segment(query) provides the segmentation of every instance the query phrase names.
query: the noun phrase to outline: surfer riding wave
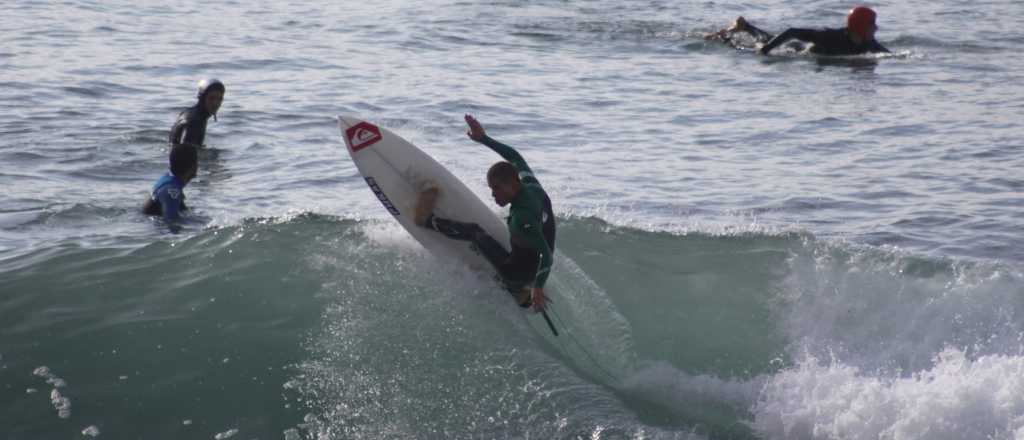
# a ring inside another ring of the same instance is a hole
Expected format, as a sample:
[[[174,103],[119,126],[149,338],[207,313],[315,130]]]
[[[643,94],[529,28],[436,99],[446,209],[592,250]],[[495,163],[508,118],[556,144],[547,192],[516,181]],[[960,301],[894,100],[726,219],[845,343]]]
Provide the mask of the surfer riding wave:
[[[510,252],[500,243],[484,231],[479,225],[434,216],[433,209],[440,194],[438,188],[429,188],[420,193],[414,219],[417,225],[436,231],[452,239],[471,242],[475,250],[485,257],[497,271],[507,289],[514,294],[522,307],[532,307],[536,311],[543,311],[546,304],[543,288],[552,267],[555,236],[555,222],[550,199],[526,162],[516,150],[489,137],[480,123],[472,115],[464,115],[469,129],[467,134],[472,140],[486,145],[505,159],[492,165],[487,174],[487,181],[495,201],[500,206],[511,205],[507,224],[510,234]]]

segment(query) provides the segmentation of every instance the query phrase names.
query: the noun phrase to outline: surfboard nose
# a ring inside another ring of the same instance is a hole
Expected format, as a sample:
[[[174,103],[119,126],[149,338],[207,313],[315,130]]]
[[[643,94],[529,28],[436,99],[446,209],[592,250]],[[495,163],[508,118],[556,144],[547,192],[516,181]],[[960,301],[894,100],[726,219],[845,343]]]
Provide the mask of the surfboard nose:
[[[360,118],[348,115],[337,115],[336,118],[337,119],[339,128],[343,132],[348,128],[355,125],[363,120]]]

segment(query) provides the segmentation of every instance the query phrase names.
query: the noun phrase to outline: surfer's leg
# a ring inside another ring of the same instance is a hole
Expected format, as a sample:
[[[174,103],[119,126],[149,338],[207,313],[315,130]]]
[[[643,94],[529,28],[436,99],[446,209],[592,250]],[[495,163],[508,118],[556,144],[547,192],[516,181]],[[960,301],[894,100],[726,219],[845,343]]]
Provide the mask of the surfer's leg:
[[[433,187],[422,192],[417,202],[414,221],[418,225],[435,231],[451,239],[471,242],[474,250],[484,257],[498,273],[498,281],[513,295],[520,306],[525,307],[532,305],[530,291],[528,287],[529,277],[525,276],[521,266],[510,261],[510,254],[504,246],[484,231],[478,224],[455,221],[438,217],[432,213],[439,191]]]
[[[517,302],[523,307],[531,306],[528,284],[532,278],[529,267],[522,264],[518,264],[510,259],[511,255],[500,243],[484,231],[478,224],[459,222],[431,215],[425,220],[424,227],[438,232],[452,239],[471,242],[474,250],[484,257],[498,273],[496,279],[515,297]],[[535,270],[537,265],[535,261],[532,266]]]
[[[501,264],[496,266],[501,278],[502,283],[513,296],[518,304],[522,307],[526,308],[532,306],[532,297],[531,286],[540,259],[521,259],[517,260],[510,257]]]
[[[478,225],[474,223],[460,222],[439,217],[432,213],[440,191],[436,188],[430,188],[421,192],[415,208],[414,222],[418,225],[438,232],[452,239],[473,242],[488,258],[494,265],[496,261],[503,261],[508,255],[504,248],[492,238]],[[491,256],[502,259],[496,260],[491,260]]]
[[[421,226],[436,231],[449,238],[461,241],[475,241],[476,235],[485,233],[480,226],[474,223],[467,223],[441,218],[430,213],[424,220]]]
[[[774,38],[774,35],[770,33],[760,29],[749,23],[744,20],[743,28],[742,30],[755,38],[758,43],[765,43],[769,41]],[[739,19],[743,19],[741,16]]]

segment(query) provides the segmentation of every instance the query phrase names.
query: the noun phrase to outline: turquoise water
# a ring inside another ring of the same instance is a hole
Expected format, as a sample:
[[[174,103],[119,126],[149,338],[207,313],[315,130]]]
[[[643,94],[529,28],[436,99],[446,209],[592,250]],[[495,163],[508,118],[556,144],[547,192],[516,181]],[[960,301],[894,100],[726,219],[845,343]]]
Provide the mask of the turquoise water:
[[[0,287],[0,438],[371,438],[1016,439],[1024,435],[1022,193],[1020,6],[1007,0],[969,6],[945,1],[878,5],[881,42],[896,53],[885,57],[823,60],[794,55],[764,58],[706,42],[699,36],[741,15],[768,29],[839,24],[848,5],[832,2],[407,2],[293,4],[279,3],[41,3],[18,0],[6,7],[0,55]],[[552,339],[543,321],[516,308],[488,278],[427,254],[386,214],[347,158],[333,117],[352,113],[386,126],[434,156],[485,197],[484,171],[497,157],[464,137],[463,113],[475,113],[495,138],[521,149],[552,196],[559,221],[557,263],[549,284],[561,337]],[[201,76],[219,76],[229,87],[218,122],[211,122],[198,178],[186,188],[195,218],[177,235],[137,212],[149,187],[166,167],[166,131]]]

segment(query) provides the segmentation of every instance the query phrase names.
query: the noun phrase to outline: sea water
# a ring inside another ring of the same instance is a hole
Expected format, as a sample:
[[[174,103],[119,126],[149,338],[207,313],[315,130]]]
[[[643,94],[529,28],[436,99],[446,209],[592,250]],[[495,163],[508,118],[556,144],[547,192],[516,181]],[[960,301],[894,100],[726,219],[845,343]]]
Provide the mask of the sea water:
[[[557,1],[199,2],[44,2],[12,0],[0,20],[0,372],[0,438],[236,439],[521,438],[665,439],[1024,439],[1024,209],[1022,11],[1017,1],[878,3],[879,39],[893,54],[829,60],[788,53],[764,58],[701,38],[741,15],[770,32],[790,27],[840,27],[851,4],[836,2]],[[465,137],[464,113],[475,114],[494,138],[520,149],[551,196],[559,222],[556,263],[547,287],[560,337],[552,338],[542,320],[515,307],[487,276],[427,253],[389,217],[348,160],[334,116],[351,113],[387,127],[435,156],[489,203],[484,170],[499,157]],[[213,75],[228,86],[217,122],[211,119],[198,177],[185,188],[193,214],[180,234],[138,213],[151,185],[167,169],[167,132],[180,110],[194,103],[195,81]]]

